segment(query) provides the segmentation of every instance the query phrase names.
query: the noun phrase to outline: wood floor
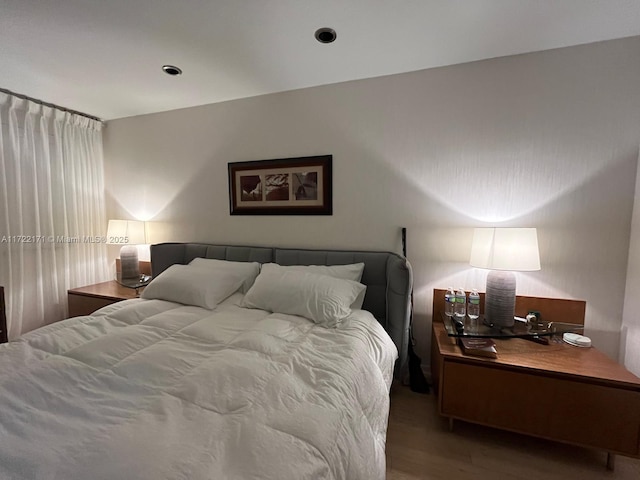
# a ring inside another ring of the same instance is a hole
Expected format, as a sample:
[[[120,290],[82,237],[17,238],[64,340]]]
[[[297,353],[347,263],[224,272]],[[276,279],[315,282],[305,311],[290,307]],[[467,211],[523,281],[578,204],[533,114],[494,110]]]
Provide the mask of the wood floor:
[[[592,480],[601,479],[624,480],[640,480],[640,460],[620,456],[616,457],[614,473],[605,469],[606,457],[604,453],[542,440],[458,421],[454,425],[454,432],[449,432],[448,421],[437,414],[436,398],[433,394],[425,395],[414,393],[407,387],[394,383],[391,394],[391,407],[387,439],[387,480],[441,479],[452,480],[541,480],[564,480],[569,479]]]

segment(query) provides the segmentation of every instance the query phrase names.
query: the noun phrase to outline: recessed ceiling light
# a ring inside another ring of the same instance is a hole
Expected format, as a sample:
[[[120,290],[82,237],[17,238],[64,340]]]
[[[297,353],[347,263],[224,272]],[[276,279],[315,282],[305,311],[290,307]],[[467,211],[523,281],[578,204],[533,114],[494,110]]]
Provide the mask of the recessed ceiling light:
[[[182,70],[178,67],[171,65],[163,65],[162,70],[167,74],[173,76],[178,76],[182,74]]]
[[[331,43],[336,40],[337,35],[334,29],[325,27],[316,30],[315,34],[315,38],[321,43]]]

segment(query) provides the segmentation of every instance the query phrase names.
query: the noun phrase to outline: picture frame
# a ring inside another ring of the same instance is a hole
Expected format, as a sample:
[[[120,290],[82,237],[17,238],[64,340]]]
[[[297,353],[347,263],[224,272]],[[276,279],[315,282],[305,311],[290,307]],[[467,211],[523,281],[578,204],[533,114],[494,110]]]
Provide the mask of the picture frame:
[[[228,163],[230,215],[332,215],[332,155],[322,155],[319,156],[300,157]]]

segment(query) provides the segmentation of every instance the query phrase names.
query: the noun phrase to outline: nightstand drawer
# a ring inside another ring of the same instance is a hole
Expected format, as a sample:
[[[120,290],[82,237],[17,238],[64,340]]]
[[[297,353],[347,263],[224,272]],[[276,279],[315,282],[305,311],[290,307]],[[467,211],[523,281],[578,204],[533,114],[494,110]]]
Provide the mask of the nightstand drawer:
[[[123,299],[109,299],[85,296],[69,293],[68,295],[69,317],[72,317],[85,315],[89,315],[95,311],[105,306],[121,301]]]

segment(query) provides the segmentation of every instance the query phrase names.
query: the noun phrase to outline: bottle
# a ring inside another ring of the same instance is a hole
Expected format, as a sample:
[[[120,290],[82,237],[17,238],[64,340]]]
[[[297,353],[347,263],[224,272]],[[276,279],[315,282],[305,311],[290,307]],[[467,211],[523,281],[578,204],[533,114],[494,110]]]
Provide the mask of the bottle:
[[[473,289],[471,293],[469,294],[468,299],[467,314],[470,320],[470,327],[474,330],[478,328],[478,320],[480,313],[480,296],[477,289]]]
[[[464,328],[464,320],[466,316],[466,295],[465,291],[460,287],[455,294],[455,304],[454,308],[455,322],[457,327]]]
[[[456,296],[455,292],[453,287],[448,287],[445,294],[445,315],[450,318],[454,315],[455,296]]]

